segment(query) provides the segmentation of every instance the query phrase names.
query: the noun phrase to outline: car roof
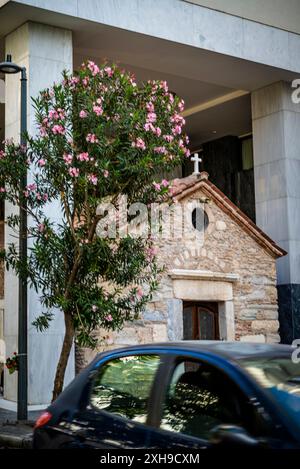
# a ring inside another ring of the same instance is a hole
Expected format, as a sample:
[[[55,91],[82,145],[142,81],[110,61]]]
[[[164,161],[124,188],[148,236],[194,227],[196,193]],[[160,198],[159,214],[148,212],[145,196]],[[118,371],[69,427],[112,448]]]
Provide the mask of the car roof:
[[[181,341],[160,343],[144,344],[118,349],[111,350],[110,355],[114,352],[128,351],[129,352],[154,351],[158,349],[163,349],[184,352],[184,351],[205,352],[233,360],[252,359],[260,357],[270,358],[291,356],[291,355],[295,348],[289,345],[242,342],[213,341],[197,340],[185,340]]]

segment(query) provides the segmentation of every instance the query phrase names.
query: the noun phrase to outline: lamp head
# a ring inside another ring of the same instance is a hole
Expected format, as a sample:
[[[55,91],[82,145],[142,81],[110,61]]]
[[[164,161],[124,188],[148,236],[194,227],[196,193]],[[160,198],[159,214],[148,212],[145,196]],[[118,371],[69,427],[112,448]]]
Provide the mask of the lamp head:
[[[1,62],[0,65],[0,72],[4,73],[5,74],[13,74],[18,73],[22,71],[22,68],[16,64],[12,62],[12,58],[10,54],[8,54],[5,62]]]

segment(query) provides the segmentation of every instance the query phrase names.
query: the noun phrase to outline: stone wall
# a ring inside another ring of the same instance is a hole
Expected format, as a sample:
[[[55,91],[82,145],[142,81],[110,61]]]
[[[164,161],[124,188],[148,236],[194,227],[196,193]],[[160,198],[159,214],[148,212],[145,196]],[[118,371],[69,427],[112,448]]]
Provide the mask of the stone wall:
[[[260,342],[279,342],[275,258],[260,245],[235,221],[211,200],[204,206],[209,218],[209,224],[202,241],[179,239],[178,226],[172,239],[162,240],[159,245],[159,259],[161,264],[165,266],[165,273],[161,276],[160,287],[152,301],[147,307],[139,321],[127,324],[121,332],[108,334],[103,331],[99,331],[99,337],[107,336],[97,351],[116,348],[121,346],[181,339],[183,334],[182,315],[182,299],[174,296],[173,280],[169,274],[173,269],[199,270],[223,274],[225,278],[230,274],[234,274],[238,279],[231,284],[233,299],[234,321],[233,335],[229,335],[230,339]],[[205,195],[199,190],[190,197],[197,199]],[[96,352],[86,352],[88,362]],[[223,303],[219,303],[220,313]]]

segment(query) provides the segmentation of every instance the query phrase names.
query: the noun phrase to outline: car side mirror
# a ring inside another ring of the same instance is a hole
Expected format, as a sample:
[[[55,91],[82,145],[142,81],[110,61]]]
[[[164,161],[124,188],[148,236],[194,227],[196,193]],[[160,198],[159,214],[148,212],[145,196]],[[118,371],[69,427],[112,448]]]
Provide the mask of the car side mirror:
[[[260,445],[260,441],[252,437],[243,427],[232,425],[227,425],[223,424],[218,426],[211,430],[211,436],[209,441],[214,445],[223,446],[236,446],[259,447]]]

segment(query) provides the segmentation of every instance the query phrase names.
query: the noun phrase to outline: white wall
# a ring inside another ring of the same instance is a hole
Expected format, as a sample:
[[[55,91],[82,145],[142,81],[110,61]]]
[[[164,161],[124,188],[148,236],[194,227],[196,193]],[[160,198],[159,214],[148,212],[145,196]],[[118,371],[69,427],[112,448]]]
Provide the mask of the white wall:
[[[5,45],[6,53],[12,54],[13,61],[27,68],[28,76],[28,130],[32,135],[36,132],[34,112],[30,100],[30,96],[35,97],[40,90],[52,85],[54,81],[60,81],[62,69],[72,69],[72,35],[70,31],[36,23],[27,23],[7,36]],[[46,404],[50,402],[53,387],[54,375],[63,339],[64,328],[63,317],[60,312],[47,331],[42,333],[37,331],[31,324],[34,318],[42,312],[38,297],[33,290],[29,290],[28,295],[28,358],[29,380],[29,404]],[[17,350],[18,322],[18,282],[16,277],[11,271],[5,274],[5,310],[4,333],[8,356]],[[13,137],[18,141],[19,137],[20,105],[20,77],[16,75],[8,75],[6,79],[5,138]],[[15,401],[17,396],[17,385],[16,374],[10,375],[6,372],[4,395],[6,399]],[[74,375],[74,358],[72,353],[66,377],[67,384]],[[48,211],[49,216],[56,220],[59,216],[59,211],[56,206],[50,205]],[[11,234],[6,228],[5,243],[9,243]],[[6,213],[11,209],[7,204]]]

